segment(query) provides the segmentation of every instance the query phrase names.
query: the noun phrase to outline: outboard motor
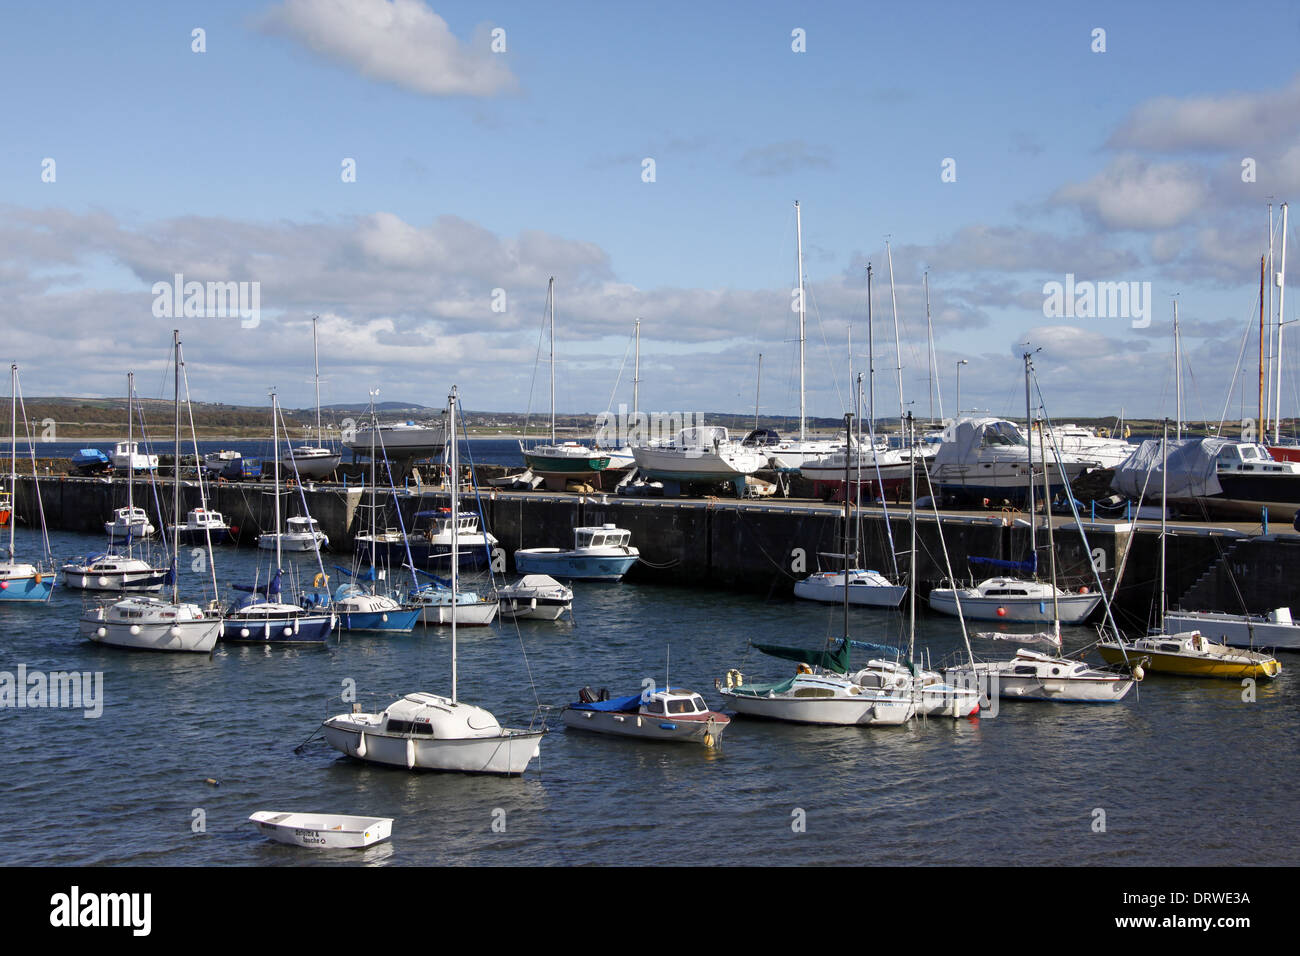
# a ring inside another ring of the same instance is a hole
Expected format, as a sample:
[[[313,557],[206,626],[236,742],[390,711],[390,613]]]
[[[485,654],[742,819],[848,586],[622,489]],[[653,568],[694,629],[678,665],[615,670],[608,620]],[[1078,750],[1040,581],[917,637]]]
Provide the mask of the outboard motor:
[[[578,696],[580,702],[589,704],[590,703],[596,702],[596,696],[589,686],[586,686],[579,691]]]

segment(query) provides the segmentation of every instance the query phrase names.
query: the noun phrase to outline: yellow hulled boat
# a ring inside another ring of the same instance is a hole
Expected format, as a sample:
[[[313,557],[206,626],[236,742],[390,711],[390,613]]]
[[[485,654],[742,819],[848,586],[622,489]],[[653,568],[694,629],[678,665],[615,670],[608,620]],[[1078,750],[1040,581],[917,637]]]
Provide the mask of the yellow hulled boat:
[[[1097,644],[1098,652],[1110,664],[1139,663],[1148,671],[1188,676],[1229,679],[1256,678],[1272,679],[1280,673],[1282,667],[1276,658],[1261,652],[1235,648],[1209,640],[1197,630],[1172,634],[1154,634],[1123,644],[1109,638]]]

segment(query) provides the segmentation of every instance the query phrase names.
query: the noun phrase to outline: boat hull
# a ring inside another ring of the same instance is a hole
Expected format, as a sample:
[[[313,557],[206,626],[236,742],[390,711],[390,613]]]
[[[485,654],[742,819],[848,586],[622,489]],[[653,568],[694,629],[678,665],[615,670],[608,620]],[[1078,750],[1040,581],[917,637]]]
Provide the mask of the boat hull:
[[[331,615],[314,615],[292,618],[264,616],[250,619],[242,619],[237,616],[229,616],[224,619],[220,639],[224,643],[239,643],[285,645],[323,645],[328,639],[334,628],[336,622]]]
[[[512,776],[523,774],[532,759],[538,756],[543,731],[504,730],[500,735],[480,738],[436,739],[381,733],[349,727],[332,719],[323,725],[326,743],[348,756],[369,762],[407,769]]]
[[[887,608],[898,608],[907,592],[906,586],[850,583],[848,599],[851,605]],[[839,582],[813,575],[794,584],[795,597],[826,603],[841,604],[844,600],[843,576],[838,574]]]
[[[99,591],[137,591],[156,592],[161,590],[165,583],[167,574],[165,568],[146,571],[104,572],[80,571],[66,566],[63,570],[63,582],[66,587],[82,590]]]
[[[391,838],[393,818],[370,818],[298,813],[281,813],[258,811],[248,818],[263,835],[279,843],[315,849],[361,849]]]
[[[970,686],[977,682],[991,693],[995,688],[999,698],[1071,703],[1119,703],[1136,682],[1131,678],[1118,676],[1090,678],[1023,676],[998,671],[986,665],[976,665],[974,672],[969,668],[949,670],[944,677],[949,683]]]
[[[1132,662],[1140,662],[1148,672],[1190,677],[1221,679],[1265,678],[1270,679],[1280,674],[1280,665],[1274,660],[1255,662],[1225,660],[1166,653],[1129,647],[1126,652],[1115,645],[1100,643],[1097,649],[1101,657],[1111,665],[1126,665]]]
[[[129,649],[197,653],[211,653],[221,633],[222,623],[220,619],[193,621],[134,624],[130,625],[114,622],[106,622],[93,611],[81,619],[80,629],[82,636],[98,644]]]
[[[503,597],[500,602],[500,616],[504,619],[525,619],[551,621],[557,620],[565,613],[571,609],[572,599],[559,599],[508,597]]]
[[[498,614],[499,606],[495,601],[458,604],[455,609],[457,626],[486,626],[491,624]],[[419,610],[419,620],[424,625],[450,625],[452,621],[452,605],[442,605],[426,604]]]
[[[978,620],[1047,623],[1053,622],[1053,602],[1049,599],[1018,600],[1013,597],[968,597],[963,593],[960,598],[960,613],[968,620]],[[1062,624],[1080,624],[1090,616],[1101,601],[1101,594],[1069,594],[1058,597],[1059,619]],[[959,613],[952,589],[934,589],[929,596],[930,607],[935,611],[955,616]]]
[[[544,574],[559,579],[601,581],[619,581],[640,558],[636,555],[579,555],[554,549],[520,549],[514,554],[516,570],[522,574]]]
[[[708,719],[693,718],[689,720],[674,716],[650,716],[634,713],[606,712],[565,708],[562,717],[566,726],[583,731],[647,740],[698,743],[711,747],[720,743],[722,735],[730,721],[724,714],[710,714]]]
[[[852,697],[825,698],[751,695],[730,690],[721,693],[734,712],[748,716],[797,723],[846,726],[861,725],[898,725],[907,721],[914,713],[914,702],[909,698],[878,698],[868,694]]]
[[[1212,613],[1182,614],[1175,612],[1168,612],[1165,617],[1165,626],[1172,631],[1200,631],[1206,638],[1238,648],[1268,648],[1278,650],[1300,651],[1300,625],[1275,622],[1261,619],[1248,622],[1243,616]]]
[[[49,601],[52,595],[56,576],[52,573],[32,576],[6,578],[0,581],[0,602],[13,602],[40,603]]]

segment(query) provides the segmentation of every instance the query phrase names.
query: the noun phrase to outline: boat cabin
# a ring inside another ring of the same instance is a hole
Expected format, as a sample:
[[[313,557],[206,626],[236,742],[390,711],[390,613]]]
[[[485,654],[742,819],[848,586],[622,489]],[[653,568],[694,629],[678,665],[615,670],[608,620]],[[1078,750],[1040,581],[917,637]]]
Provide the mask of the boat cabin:
[[[1230,443],[1220,450],[1216,456],[1216,472],[1249,473],[1277,473],[1294,474],[1300,472],[1300,466],[1290,462],[1279,462],[1273,459],[1269,451],[1263,445],[1244,443]]]
[[[607,523],[599,527],[580,527],[574,529],[575,539],[575,550],[594,548],[627,548],[630,543],[630,532],[626,530],[617,528],[614,524]]]

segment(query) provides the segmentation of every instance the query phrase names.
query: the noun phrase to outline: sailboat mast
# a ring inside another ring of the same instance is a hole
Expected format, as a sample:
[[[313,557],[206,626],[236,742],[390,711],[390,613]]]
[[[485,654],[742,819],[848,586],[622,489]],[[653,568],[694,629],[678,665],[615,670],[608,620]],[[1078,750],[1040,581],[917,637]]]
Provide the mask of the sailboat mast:
[[[910,553],[908,586],[909,604],[909,650],[908,654],[909,664],[914,660],[914,651],[916,616],[917,548],[916,525],[916,481],[915,468],[909,468],[910,482]],[[915,438],[915,426],[910,412],[908,418],[909,432],[909,441],[914,444]]]
[[[457,700],[457,616],[456,612],[458,571],[459,558],[458,551],[458,450],[456,438],[456,421],[457,387],[453,386],[449,399],[448,419],[450,432],[450,461],[451,483],[450,497],[451,527],[451,596],[452,692],[451,697],[454,704]]]
[[[131,532],[134,508],[133,501],[133,482],[135,457],[133,435],[133,372],[128,372],[128,441],[127,445],[128,457],[128,516],[127,531],[128,555],[132,553],[132,536]]]
[[[855,557],[860,557],[862,553],[862,511],[860,498],[861,494],[862,452],[862,416],[861,411],[863,374],[858,371],[857,378],[855,400],[857,423],[856,460],[855,464],[856,474],[855,502],[857,506],[857,519],[855,529]],[[849,450],[846,443],[846,457]]]
[[[16,455],[16,415],[17,403],[16,399],[17,379],[17,364],[13,363],[11,367],[11,445],[10,506],[11,512],[9,522],[10,529],[8,555],[11,562],[14,558],[15,550],[15,527],[17,523]]]
[[[550,436],[552,447],[556,442],[556,415],[555,392],[555,316],[554,293],[554,277],[551,276],[548,285],[548,295],[550,306]],[[453,431],[452,441],[456,435]]]
[[[1059,626],[1060,622],[1059,605],[1059,590],[1056,583],[1057,579],[1054,543],[1054,533],[1050,511],[1050,484],[1048,474],[1048,460],[1046,456],[1044,441],[1045,427],[1039,429],[1040,457],[1043,463],[1045,516],[1048,534],[1049,564],[1051,576],[1054,630],[1054,636],[1059,639]]]
[[[755,418],[754,429],[757,430],[760,415],[761,381],[762,363],[763,355],[759,352],[756,380],[756,391]]]
[[[272,402],[273,424],[274,493],[275,501],[274,510],[276,549],[276,567],[278,571],[282,566],[282,558],[281,547],[282,543],[281,530],[280,491],[280,462],[278,448],[278,401],[276,392],[272,391],[270,395]]]
[[[173,507],[172,511],[173,525],[172,560],[173,568],[172,579],[172,604],[178,603],[179,595],[178,557],[179,551],[179,517],[180,427],[179,390],[181,359],[181,345],[178,330],[174,330],[175,371],[174,378],[174,418],[175,422],[173,468]]]
[[[926,311],[927,332],[929,341],[929,359],[930,421],[934,423],[934,401],[935,393],[939,391],[939,414],[942,419],[942,405],[941,392],[938,387],[937,366],[932,319],[928,286],[928,269],[924,274],[924,288]]]
[[[633,407],[632,409],[634,421],[639,411],[639,383],[640,329],[641,319],[637,318],[635,324],[635,350],[634,367],[633,390]]]
[[[1282,361],[1282,350],[1283,332],[1285,324],[1284,305],[1288,216],[1288,204],[1284,202],[1281,206],[1282,216],[1281,230],[1280,269],[1276,280],[1278,287],[1278,314],[1276,368],[1276,384],[1274,390],[1275,407],[1274,412],[1274,442],[1280,442],[1281,438]]]
[[[844,510],[843,543],[844,560],[843,571],[843,595],[844,639],[847,645],[849,638],[849,537],[850,520],[849,497],[849,488],[850,470],[849,457],[846,450],[845,461],[844,488]],[[845,413],[845,420],[846,435],[851,434],[853,413]]]
[[[868,262],[867,271],[867,319],[868,341],[868,396],[867,413],[872,426],[870,430],[874,436],[874,341],[872,315],[872,265]]]
[[[1182,376],[1181,341],[1180,327],[1178,317],[1178,301],[1175,296],[1173,303],[1173,311],[1176,369],[1176,436],[1179,441],[1182,437],[1183,411]]]
[[[1267,248],[1267,272],[1270,279],[1267,290],[1268,304],[1268,359],[1266,380],[1265,407],[1271,414],[1272,404],[1272,366],[1274,358],[1273,307],[1273,298],[1272,294],[1274,270],[1274,230],[1273,205],[1271,200],[1268,204],[1269,216],[1269,230]],[[1266,420],[1259,423],[1259,433],[1267,437],[1270,423]]]
[[[317,438],[318,447],[323,447],[323,435],[321,423],[319,380],[319,366],[317,332],[317,323],[319,316],[314,314],[312,318],[315,391]]]
[[[887,240],[886,244],[890,281],[896,349],[896,365],[899,405],[900,430],[901,430],[904,410],[904,399],[901,354],[901,342],[899,330],[896,295],[892,262],[892,248]]]
[[[1027,352],[1023,355],[1025,370],[1025,388],[1028,458],[1028,505],[1030,517],[1031,559],[1033,563],[1036,575],[1037,564],[1036,549],[1036,525],[1033,471],[1034,458],[1033,453],[1033,428],[1034,424],[1031,409],[1030,382],[1030,374],[1032,366],[1032,353]],[[1043,468],[1046,472],[1046,463]]]
[[[799,366],[800,388],[800,441],[805,440],[806,434],[805,366],[806,337],[805,332],[805,294],[803,277],[802,256],[801,211],[799,202],[795,201],[797,231],[797,271],[799,318]]]
[[[1167,508],[1168,419],[1165,418],[1162,439],[1162,473],[1160,555],[1160,626],[1163,631],[1166,611],[1166,546]]]
[[[1262,428],[1265,414],[1264,394],[1265,372],[1264,364],[1265,322],[1265,293],[1266,255],[1261,256],[1259,309],[1259,370],[1258,393],[1258,421]]]

